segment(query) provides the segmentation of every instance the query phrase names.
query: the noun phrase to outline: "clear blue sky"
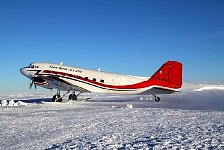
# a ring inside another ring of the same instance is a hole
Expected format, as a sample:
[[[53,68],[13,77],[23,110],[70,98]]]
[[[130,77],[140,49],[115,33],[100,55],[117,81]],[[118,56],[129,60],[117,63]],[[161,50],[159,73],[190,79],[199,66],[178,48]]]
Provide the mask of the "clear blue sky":
[[[59,63],[63,61],[65,65],[70,65],[92,69],[97,69],[100,67],[104,71],[143,76],[151,76],[166,60],[177,60],[183,63],[184,67],[184,82],[206,82],[224,83],[224,0],[161,0],[157,1],[143,0],[92,0],[88,1],[68,0],[0,0],[0,47],[1,57],[0,61],[1,65],[0,91],[24,91],[28,90],[28,79],[21,75],[19,71],[21,67],[29,65],[32,62],[46,62]]]

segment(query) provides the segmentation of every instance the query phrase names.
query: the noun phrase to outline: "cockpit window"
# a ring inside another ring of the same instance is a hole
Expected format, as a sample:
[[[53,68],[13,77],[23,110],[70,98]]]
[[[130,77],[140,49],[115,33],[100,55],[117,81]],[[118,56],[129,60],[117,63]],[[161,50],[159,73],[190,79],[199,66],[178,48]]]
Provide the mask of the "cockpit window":
[[[31,64],[30,63],[29,68],[34,68],[34,66],[35,65]]]

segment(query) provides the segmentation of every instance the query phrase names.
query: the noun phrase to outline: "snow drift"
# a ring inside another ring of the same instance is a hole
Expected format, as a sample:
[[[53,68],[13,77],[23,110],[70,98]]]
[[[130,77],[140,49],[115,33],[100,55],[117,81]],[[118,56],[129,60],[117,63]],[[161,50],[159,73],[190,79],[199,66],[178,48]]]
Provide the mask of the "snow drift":
[[[4,107],[7,106],[26,106],[27,104],[27,103],[20,101],[16,102],[12,99],[13,100],[1,100],[0,102],[0,106]]]

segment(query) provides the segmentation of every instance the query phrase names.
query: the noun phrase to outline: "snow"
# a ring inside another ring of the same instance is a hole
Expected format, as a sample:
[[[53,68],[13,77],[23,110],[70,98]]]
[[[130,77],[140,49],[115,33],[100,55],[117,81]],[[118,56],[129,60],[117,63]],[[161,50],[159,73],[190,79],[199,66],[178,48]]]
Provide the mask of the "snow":
[[[18,102],[14,102],[13,98],[12,100],[3,100],[1,101],[1,105],[0,106],[4,107],[9,106],[22,106],[29,105],[25,102],[19,101]]]
[[[127,108],[133,108],[133,105],[131,104],[127,104]]]
[[[184,83],[182,89],[183,90],[190,91],[188,90],[197,91],[212,90],[224,90],[224,85],[218,84],[201,83],[200,84],[196,83],[195,83]]]
[[[210,89],[199,91],[194,91],[204,86],[194,86],[190,85],[192,88],[185,89],[180,93],[172,95],[161,95],[161,101],[157,104],[152,96],[136,96],[97,94],[83,94],[82,97],[91,97],[91,100],[60,104],[48,103],[55,92],[43,93],[32,93],[0,94],[0,101],[7,102],[6,106],[0,108],[0,124],[1,128],[0,133],[0,149],[95,149],[224,149],[224,93],[222,90]],[[13,106],[20,101],[23,105]]]
[[[210,90],[224,90],[224,86],[222,85],[218,86],[205,86],[198,89],[193,90],[195,91],[199,91]]]

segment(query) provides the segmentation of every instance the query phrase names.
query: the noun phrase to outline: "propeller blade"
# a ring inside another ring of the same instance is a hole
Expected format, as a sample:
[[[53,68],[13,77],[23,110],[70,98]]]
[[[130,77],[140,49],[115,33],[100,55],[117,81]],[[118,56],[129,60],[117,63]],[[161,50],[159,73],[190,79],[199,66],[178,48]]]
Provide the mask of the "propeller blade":
[[[29,89],[31,89],[34,83],[33,79],[30,84]]]

